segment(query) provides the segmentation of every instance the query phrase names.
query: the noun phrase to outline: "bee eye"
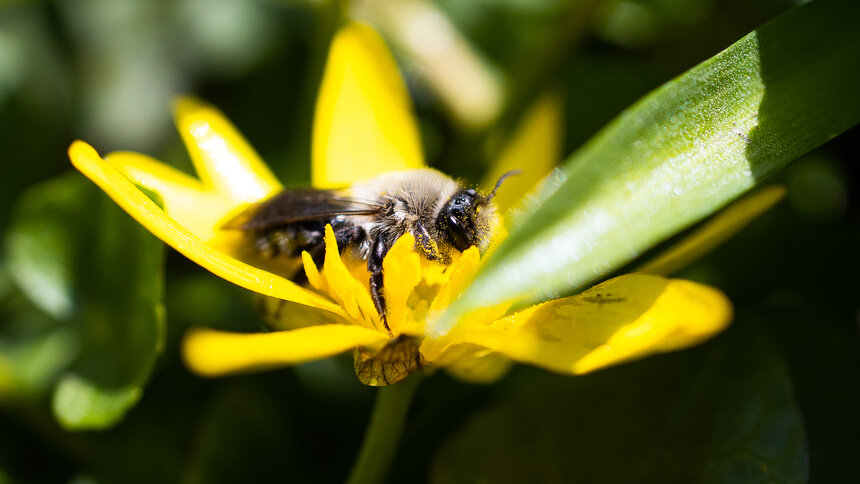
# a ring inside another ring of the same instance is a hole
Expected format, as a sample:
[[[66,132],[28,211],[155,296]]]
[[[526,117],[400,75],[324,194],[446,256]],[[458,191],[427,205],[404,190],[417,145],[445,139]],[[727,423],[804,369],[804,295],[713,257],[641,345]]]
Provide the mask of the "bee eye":
[[[461,252],[476,244],[475,219],[479,203],[472,190],[461,190],[449,199],[438,216],[436,224],[439,232],[447,235],[447,239],[454,248]]]
[[[461,220],[451,214],[448,218],[447,232],[452,246],[459,251],[462,252],[469,248],[472,244],[469,239],[468,229],[464,225]]]

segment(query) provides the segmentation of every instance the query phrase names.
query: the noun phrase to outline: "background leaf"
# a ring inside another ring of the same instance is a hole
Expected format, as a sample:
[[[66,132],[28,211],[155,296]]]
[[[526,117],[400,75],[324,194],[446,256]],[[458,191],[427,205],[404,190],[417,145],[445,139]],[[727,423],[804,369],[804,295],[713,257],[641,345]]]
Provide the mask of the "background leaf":
[[[538,300],[580,288],[620,267],[653,245],[711,213],[756,184],[761,179],[860,121],[860,58],[855,47],[860,44],[860,31],[849,26],[860,14],[860,3],[835,0],[818,0],[796,8],[741,39],[731,47],[655,91],[623,113],[567,161],[561,170],[548,179],[514,219],[511,232],[441,326],[454,322],[458,314],[509,299]]]
[[[53,410],[60,423],[71,429],[103,428],[114,424],[140,397],[142,388],[163,345],[164,319],[162,304],[162,244],[127,216],[106,197],[79,175],[72,174],[32,187],[22,196],[14,214],[7,241],[10,274],[31,301],[55,318],[57,326],[71,328],[79,356],[58,383],[54,396]]]
[[[805,482],[808,473],[803,424],[794,400],[785,364],[764,335],[751,328],[735,327],[716,341],[694,351],[655,358],[641,364],[622,367],[579,379],[564,379],[547,375],[529,375],[529,381],[520,380],[521,392],[514,386],[498,404],[476,415],[438,453],[431,482],[584,482],[623,483],[627,482],[776,483]]]
[[[46,182],[25,192],[19,199],[12,226],[6,239],[9,272],[19,287],[36,306],[57,319],[69,318],[73,313],[75,265],[78,246],[69,236],[67,229],[71,227],[84,228],[81,224],[85,223],[88,201],[85,196],[90,189],[84,183],[73,182],[68,178]]]
[[[295,424],[283,407],[277,405],[268,393],[260,392],[261,388],[239,381],[224,387],[210,398],[202,413],[201,424],[197,429],[188,464],[184,471],[184,482],[189,484],[249,481],[258,482],[284,482],[290,476],[295,476],[302,465],[304,451],[295,437]]]

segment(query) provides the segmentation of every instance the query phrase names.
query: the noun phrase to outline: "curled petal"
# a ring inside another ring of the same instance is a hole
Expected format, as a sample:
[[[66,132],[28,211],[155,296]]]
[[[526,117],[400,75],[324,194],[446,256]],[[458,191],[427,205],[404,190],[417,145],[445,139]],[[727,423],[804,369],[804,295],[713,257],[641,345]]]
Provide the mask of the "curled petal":
[[[312,144],[312,184],[318,188],[345,186],[357,181],[390,171],[420,168],[424,166],[420,139],[409,96],[392,57],[380,36],[367,25],[353,23],[340,30],[333,39],[316,105]]]
[[[232,333],[200,328],[190,331],[185,338],[183,346],[183,356],[188,367],[202,376],[218,376],[232,373],[258,370],[295,364],[335,355],[357,347],[377,347],[388,341],[388,337],[374,330],[351,325],[328,324],[300,328],[295,330],[266,333]]]
[[[534,364],[562,373],[583,374],[604,367],[654,354],[676,350],[698,344],[724,329],[731,320],[732,312],[729,300],[717,289],[691,282],[641,274],[632,274],[615,278],[576,296],[551,301],[513,314],[490,324],[463,328],[457,335],[452,332],[448,346],[436,356],[438,361],[445,361],[447,351],[454,351],[457,344],[470,343],[501,353],[517,361]]]
[[[323,309],[340,315],[344,312],[337,305],[317,294],[307,290],[284,278],[244,263],[209,245],[169,216],[122,173],[100,157],[92,147],[81,141],[75,141],[69,149],[69,155],[75,167],[96,184],[139,223],[163,241],[190,259],[216,275],[247,289],[269,296]]]
[[[142,154],[131,152],[115,152],[106,156],[105,160],[125,175],[136,185],[157,194],[165,212],[185,228],[206,243],[216,239],[221,220],[236,208],[235,203],[213,191],[206,189],[200,181],[170,166]]]

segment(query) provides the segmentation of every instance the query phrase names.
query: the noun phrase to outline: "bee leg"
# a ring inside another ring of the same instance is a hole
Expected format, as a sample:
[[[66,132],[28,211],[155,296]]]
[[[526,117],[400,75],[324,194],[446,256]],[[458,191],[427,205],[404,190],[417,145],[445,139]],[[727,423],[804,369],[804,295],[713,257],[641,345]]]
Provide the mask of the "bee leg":
[[[378,237],[373,243],[368,259],[367,267],[371,275],[370,280],[370,286],[372,298],[386,330],[391,334],[391,331],[387,321],[386,310],[386,303],[383,292],[383,281],[382,266],[383,260],[390,247],[385,241],[383,237]]]
[[[334,233],[339,250],[343,251],[347,246],[360,243],[365,238],[366,234],[364,230],[361,226],[353,226],[340,229]]]
[[[341,253],[347,247],[351,245],[360,243],[365,237],[365,232],[363,228],[359,226],[353,226],[340,229],[334,233],[337,245]],[[311,256],[315,264],[318,268],[322,267],[325,257],[325,244],[323,238],[322,240],[308,251]]]
[[[338,247],[342,250],[350,245],[360,243],[365,237],[365,232],[363,228],[359,226],[340,228],[335,234]],[[319,268],[323,267],[325,256],[325,246],[324,239],[320,236],[319,241],[305,249],[309,254],[316,267]],[[292,279],[294,282],[301,283],[307,282],[306,274],[303,268],[299,268]]]

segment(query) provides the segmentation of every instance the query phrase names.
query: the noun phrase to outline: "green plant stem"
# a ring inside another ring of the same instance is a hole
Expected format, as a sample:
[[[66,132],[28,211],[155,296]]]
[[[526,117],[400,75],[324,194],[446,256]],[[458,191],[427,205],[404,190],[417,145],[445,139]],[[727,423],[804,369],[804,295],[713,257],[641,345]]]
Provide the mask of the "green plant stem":
[[[421,374],[417,373],[399,383],[380,388],[378,392],[369,424],[358,457],[349,477],[348,484],[374,484],[382,482],[386,475],[396,453],[409,407],[417,387],[422,378]]]

